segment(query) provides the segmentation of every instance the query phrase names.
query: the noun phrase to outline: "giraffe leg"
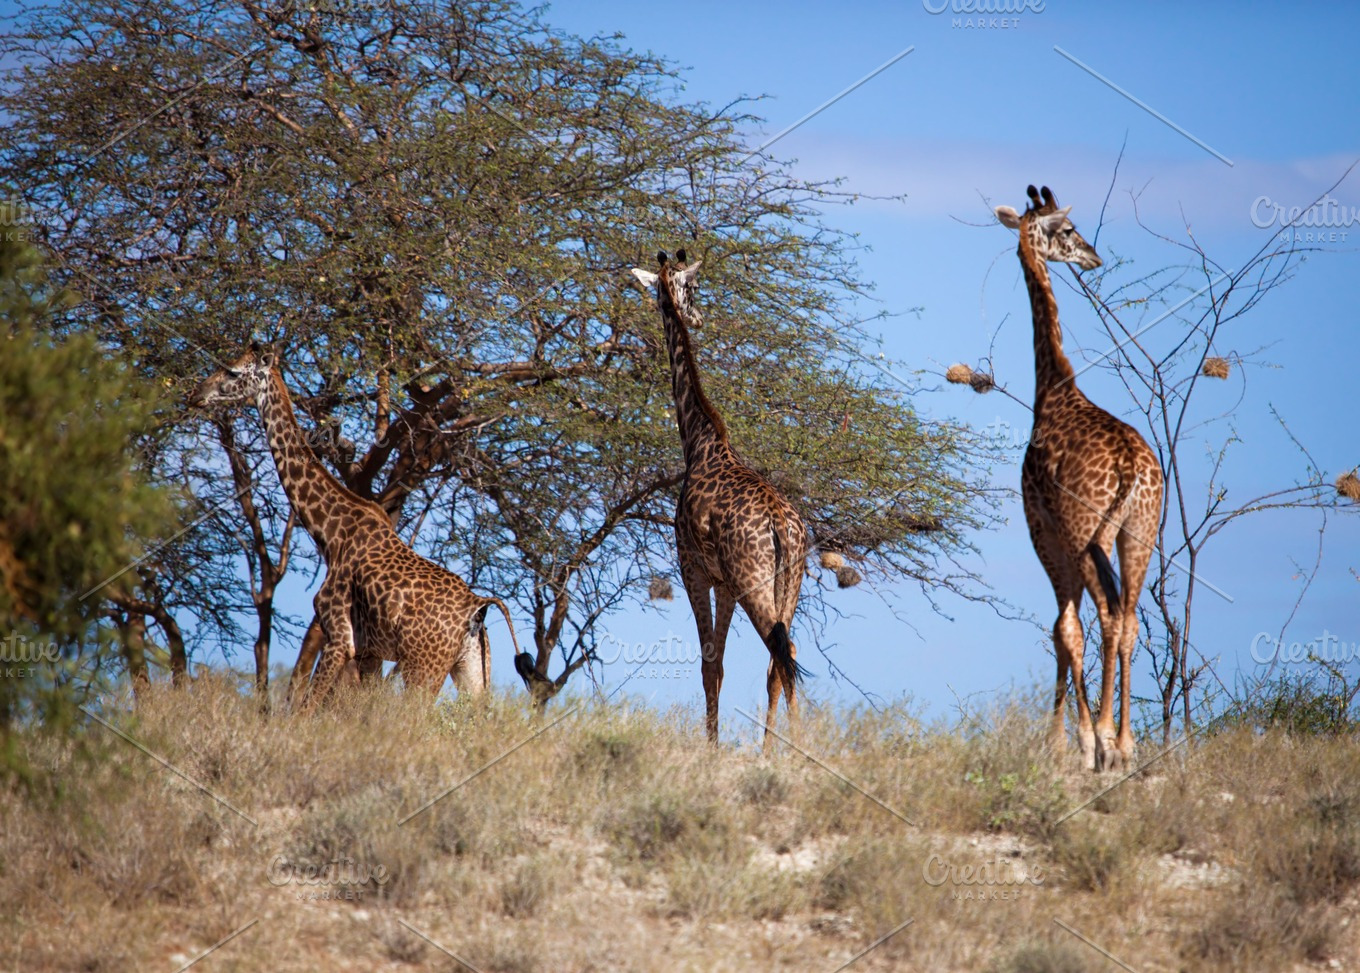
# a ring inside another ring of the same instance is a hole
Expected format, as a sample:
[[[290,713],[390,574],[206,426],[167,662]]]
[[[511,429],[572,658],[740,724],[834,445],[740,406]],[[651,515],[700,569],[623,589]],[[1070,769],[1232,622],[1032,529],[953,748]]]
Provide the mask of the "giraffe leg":
[[[360,682],[366,683],[375,679],[381,672],[383,659],[375,653],[367,651],[356,655],[355,666],[357,676]]]
[[[1026,481],[1022,481],[1026,516],[1033,545],[1053,588],[1058,607],[1058,615],[1053,626],[1053,642],[1057,668],[1048,746],[1059,760],[1066,751],[1066,733],[1065,724],[1068,677],[1070,673],[1077,704],[1077,733],[1084,767],[1095,769],[1095,738],[1086,694],[1083,670],[1084,658],[1084,641],[1079,612],[1084,583],[1058,539],[1051,519],[1033,487]]]
[[[776,614],[771,591],[749,590],[741,600],[742,606],[762,640],[771,650],[771,659],[767,671],[767,687],[768,703],[763,748],[766,753],[770,752],[776,739],[772,733],[776,719],[778,701],[782,691],[788,702],[790,715],[796,710],[796,688],[787,677],[776,657],[777,650],[771,646],[781,638],[787,643],[787,627]],[[792,652],[792,644],[788,642],[787,649]]]
[[[315,676],[301,706],[302,713],[310,712],[327,698],[345,666],[356,657],[355,639],[352,625],[348,578],[329,574],[314,599],[316,615],[324,634],[325,643]]]
[[[445,678],[449,676],[455,664],[450,662],[446,665],[430,664],[422,660],[414,661],[407,655],[402,666],[402,678],[406,690],[423,692],[432,699],[437,696],[444,683]],[[446,654],[441,661],[449,662]]]
[[[286,702],[291,707],[295,701],[304,698],[309,688],[318,657],[325,645],[325,635],[318,617],[314,616],[303,638],[298,658],[291,675],[286,694]]]
[[[473,613],[468,633],[463,642],[463,649],[451,668],[450,674],[460,697],[481,695],[488,687],[486,677],[489,673],[488,642],[484,622],[488,607],[484,605],[478,611]]]
[[[1101,632],[1101,694],[1099,711],[1094,728],[1096,741],[1098,769],[1103,772],[1121,770],[1124,757],[1117,746],[1114,720],[1115,698],[1115,682],[1124,616],[1121,602],[1111,611],[1093,561],[1088,555],[1080,561],[1084,584],[1096,605]],[[1103,538],[1098,538],[1096,543],[1107,549],[1101,542]]]
[[[319,704],[326,701],[344,674],[347,666],[353,662],[354,648],[352,644],[328,641],[322,652],[315,677],[303,702],[301,712],[310,713]]]
[[[1048,738],[1048,746],[1055,756],[1061,759],[1065,755],[1067,743],[1065,726],[1066,700],[1070,667],[1070,656],[1060,645],[1060,637],[1058,632],[1061,621],[1061,613],[1054,626],[1053,636],[1057,669],[1051,723]]]
[[[726,586],[718,586],[714,588],[715,613],[712,640],[712,653],[717,662],[716,675],[715,706],[717,697],[721,690],[724,672],[722,663],[725,655],[725,646],[736,605],[736,598]]]
[[[1139,628],[1137,605],[1145,579],[1148,565],[1153,549],[1149,541],[1155,534],[1155,523],[1138,522],[1136,518],[1134,524],[1127,524],[1117,537],[1117,546],[1123,589],[1124,609],[1120,636],[1119,653],[1121,694],[1119,734],[1117,740],[1117,748],[1127,766],[1132,767],[1135,751],[1135,744],[1130,721],[1131,659],[1136,646]],[[1159,497],[1153,508],[1159,510],[1161,501]]]
[[[1096,764],[1096,733],[1093,727],[1084,678],[1084,638],[1079,616],[1081,589],[1077,584],[1074,591],[1067,590],[1059,594],[1060,612],[1054,628],[1055,652],[1059,659],[1059,671],[1063,671],[1063,661],[1071,674],[1072,686],[1077,705],[1077,734],[1084,767],[1089,770],[1094,769]],[[1055,708],[1054,720],[1058,733],[1066,738],[1062,725],[1065,710]],[[1055,693],[1055,700],[1065,696],[1065,680]]]
[[[710,594],[713,587],[705,572],[684,557],[682,551],[681,574],[696,622],[701,655],[701,672],[705,697],[706,730],[709,741],[715,745],[718,741],[718,703],[723,673],[723,647],[716,640]]]

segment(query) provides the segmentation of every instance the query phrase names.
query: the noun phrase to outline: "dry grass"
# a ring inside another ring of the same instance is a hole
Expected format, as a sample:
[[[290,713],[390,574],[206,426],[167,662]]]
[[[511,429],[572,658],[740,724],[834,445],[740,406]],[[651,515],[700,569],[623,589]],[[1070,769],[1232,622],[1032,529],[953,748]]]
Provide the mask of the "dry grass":
[[[123,730],[239,811],[240,815],[102,728],[89,729],[93,760],[80,759],[71,743],[32,735],[15,741],[30,761],[51,771],[45,789],[0,788],[0,873],[10,904],[0,925],[0,969],[80,971],[176,968],[254,921],[202,965],[213,970],[461,970],[447,949],[486,973],[576,970],[832,970],[909,920],[850,970],[1067,971],[1114,968],[1071,930],[1137,969],[1354,969],[1360,950],[1360,751],[1354,739],[1235,731],[1196,740],[1071,817],[1067,813],[1109,784],[1044,755],[1041,699],[1018,699],[957,727],[925,727],[899,706],[880,713],[806,707],[801,743],[840,777],[787,750],[763,759],[755,743],[709,748],[695,713],[590,705],[545,731],[517,697],[431,707],[384,690],[364,692],[314,719],[262,716],[234,682],[204,679],[185,695],[159,691],[136,713],[108,713]],[[540,729],[540,737],[476,774]]]

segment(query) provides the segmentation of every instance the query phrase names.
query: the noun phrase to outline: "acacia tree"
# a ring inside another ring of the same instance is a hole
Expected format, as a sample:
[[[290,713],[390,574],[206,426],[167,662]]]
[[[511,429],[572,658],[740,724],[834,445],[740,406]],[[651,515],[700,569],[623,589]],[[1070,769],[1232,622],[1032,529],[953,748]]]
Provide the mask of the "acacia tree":
[[[764,156],[751,159],[740,134],[755,122],[738,101],[716,109],[679,100],[680,80],[665,62],[624,49],[615,38],[566,37],[508,1],[484,0],[438,8],[407,0],[358,5],[166,0],[151,19],[134,0],[82,0],[18,15],[0,49],[18,69],[0,94],[13,123],[0,147],[0,178],[13,178],[42,217],[41,234],[66,279],[92,283],[61,326],[91,330],[156,378],[186,383],[253,336],[281,341],[287,378],[321,459],[353,491],[383,504],[400,530],[479,588],[515,600],[532,621],[535,671],[546,677],[555,651],[561,662],[554,689],[593,656],[593,624],[670,569],[670,517],[682,467],[659,324],[650,301],[628,286],[628,267],[650,264],[657,248],[683,245],[705,257],[703,357],[710,387],[749,463],[792,492],[821,545],[857,559],[866,571],[983,597],[961,557],[992,511],[964,429],[916,420],[911,393],[862,363],[863,334],[849,316],[868,292],[853,267],[854,242],[819,222],[827,205],[851,201],[832,184],[803,182]],[[206,521],[214,565],[244,555],[250,567],[258,680],[264,683],[278,575],[316,552],[306,543],[288,552],[287,506],[272,475],[259,475],[260,439],[244,426],[203,439],[204,424],[186,416],[158,471],[236,509]],[[220,486],[223,449],[232,485]],[[166,572],[208,570],[180,562]]]

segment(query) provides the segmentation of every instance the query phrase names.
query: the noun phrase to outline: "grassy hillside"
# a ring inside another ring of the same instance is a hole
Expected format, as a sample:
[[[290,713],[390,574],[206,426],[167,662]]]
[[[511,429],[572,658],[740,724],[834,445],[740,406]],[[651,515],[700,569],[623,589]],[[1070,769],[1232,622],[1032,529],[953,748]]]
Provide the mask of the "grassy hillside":
[[[96,724],[82,742],[26,739],[27,758],[50,771],[49,786],[0,791],[0,884],[7,898],[0,933],[0,969],[81,971],[176,970],[229,936],[194,971],[393,970],[570,971],[885,970],[1271,970],[1360,968],[1360,749],[1354,740],[1229,731],[1182,747],[1072,815],[1112,780],[1051,770],[1041,753],[1040,701],[1015,702],[957,728],[923,727],[906,712],[806,712],[800,743],[820,764],[783,745],[767,759],[754,744],[710,749],[694,714],[565,704],[535,723],[519,697],[435,708],[381,689],[361,693],[316,718],[263,717],[226,677],[200,679],[188,693],[156,692],[138,712],[102,714],[137,745]]]

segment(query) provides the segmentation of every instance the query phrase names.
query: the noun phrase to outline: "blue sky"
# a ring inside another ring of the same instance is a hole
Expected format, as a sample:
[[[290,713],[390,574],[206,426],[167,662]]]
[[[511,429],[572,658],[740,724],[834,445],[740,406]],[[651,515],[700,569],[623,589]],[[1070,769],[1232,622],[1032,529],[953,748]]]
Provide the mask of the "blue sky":
[[[621,32],[629,46],[659,54],[685,68],[683,97],[722,105],[738,94],[770,96],[757,107],[768,123],[749,137],[757,145],[911,45],[913,52],[791,133],[769,150],[809,178],[844,176],[849,190],[908,196],[903,204],[864,203],[827,212],[828,223],[856,233],[869,248],[859,265],[887,310],[923,309],[883,325],[884,352],[910,369],[936,373],[955,360],[974,362],[995,344],[997,374],[1024,398],[1032,391],[1029,309],[1010,232],[989,221],[992,204],[1023,206],[1026,183],[1049,183],[1082,230],[1093,231],[1122,143],[1128,142],[1099,241],[1103,252],[1125,254],[1147,271],[1182,259],[1137,224],[1130,193],[1137,190],[1141,221],[1168,237],[1183,239],[1188,225],[1207,252],[1228,267],[1238,266],[1272,233],[1251,224],[1251,205],[1260,195],[1286,206],[1307,205],[1360,157],[1360,93],[1350,48],[1360,11],[1329,5],[1171,4],[1092,5],[1049,0],[1018,15],[1013,28],[954,26],[969,14],[931,14],[922,2],[734,4],[693,1],[660,7],[626,2],[561,3],[549,9],[548,21],[576,34]],[[1268,345],[1230,422],[1240,441],[1229,458],[1227,484],[1242,497],[1303,478],[1301,459],[1270,415],[1277,409],[1330,478],[1360,462],[1350,407],[1349,360],[1356,355],[1354,291],[1359,231],[1309,257],[1295,277],[1224,334],[1220,351],[1244,353]],[[823,646],[839,668],[884,700],[912,696],[930,716],[953,716],[958,697],[980,705],[994,692],[1052,683],[1045,635],[1031,623],[1000,619],[990,608],[944,597],[941,616],[913,584],[830,593],[830,600],[848,616],[830,625]],[[1257,632],[1279,633],[1300,591],[1299,567],[1313,564],[1319,517],[1287,512],[1243,520],[1209,543],[1199,575],[1233,600],[1200,588],[1194,638],[1226,682],[1256,671],[1250,649]],[[1287,640],[1331,636],[1360,643],[1358,526],[1353,518],[1331,517],[1320,574],[1288,629]],[[1017,501],[1005,506],[1006,526],[975,537],[981,555],[972,563],[997,593],[1047,626],[1055,613],[1051,589],[1032,553]],[[728,645],[723,700],[725,733],[741,728],[733,709],[760,705],[767,655],[739,612]],[[979,396],[944,385],[916,401],[929,414],[1026,432],[1029,413],[1001,395]],[[681,592],[666,610],[626,613],[606,623],[615,645],[651,646],[672,636],[693,645],[693,616]],[[639,674],[625,689],[661,704],[703,705],[697,665],[680,666],[680,674]],[[1110,345],[1090,307],[1059,291],[1070,356]],[[815,700],[854,702],[859,692],[832,677],[821,654],[805,643],[800,656],[814,674],[807,691]],[[1118,414],[1128,408],[1126,392],[1094,370],[1081,381],[1091,398]],[[1055,52],[1056,45],[1232,162],[1226,163]],[[1205,414],[1233,408],[1242,385],[1237,379],[1200,390]],[[1231,431],[1220,423],[1183,447],[1197,458]],[[1331,194],[1346,207],[1360,205],[1359,170]],[[995,471],[998,481],[1018,486],[1019,450]],[[1135,692],[1149,694],[1148,659],[1135,657]],[[614,687],[631,666],[607,667],[603,684]],[[1169,320],[1150,336],[1175,341],[1177,324]]]
[[[1005,27],[966,27],[973,14],[930,13],[923,1],[639,4],[634,0],[572,0],[548,9],[547,21],[573,34],[622,33],[626,45],[661,55],[683,69],[683,99],[721,105],[740,95],[768,95],[755,109],[769,121],[748,135],[753,148],[910,46],[911,53],[779,141],[770,151],[807,179],[845,177],[847,190],[907,197],[900,203],[865,202],[828,211],[825,222],[860,236],[862,277],[878,288],[862,312],[920,310],[881,325],[882,350],[931,390],[914,399],[925,415],[1026,434],[1030,415],[1003,395],[977,396],[935,378],[952,361],[976,362],[993,347],[998,377],[1024,399],[1032,389],[1029,307],[1012,234],[992,221],[992,204],[1023,206],[1026,183],[1050,184],[1089,238],[1126,142],[1098,246],[1149,270],[1178,261],[1177,251],[1139,227],[1129,193],[1138,192],[1141,221],[1168,237],[1183,239],[1188,225],[1209,253],[1230,268],[1257,250],[1272,232],[1251,225],[1251,206],[1261,195],[1286,206],[1309,204],[1360,156],[1360,93],[1352,54],[1360,10],[1326,5],[1032,3]],[[1360,232],[1328,245],[1224,337],[1223,353],[1267,348],[1230,420],[1238,438],[1225,480],[1243,498],[1303,478],[1301,460],[1270,414],[1277,409],[1330,478],[1360,462],[1353,421],[1350,365],[1359,350],[1353,300]],[[821,648],[850,679],[884,701],[911,696],[928,716],[951,717],[960,698],[976,706],[1008,688],[1051,687],[1053,667],[1045,633],[1032,622],[1003,619],[987,606],[940,595],[938,614],[914,583],[830,592],[829,601],[846,616],[829,624]],[[1226,682],[1255,669],[1249,652],[1256,633],[1280,631],[1300,591],[1299,565],[1312,565],[1318,516],[1293,513],[1246,519],[1210,543],[1198,573],[1232,600],[1202,588],[1196,604],[1196,641]],[[694,659],[693,616],[678,586],[674,603],[622,612],[604,622],[609,647],[630,658],[656,651],[662,661],[633,677],[623,692],[663,705],[703,708],[698,666]],[[1360,523],[1333,516],[1319,577],[1293,619],[1287,638],[1306,641],[1327,632],[1347,643],[1359,642]],[[1048,627],[1055,611],[1050,588],[1031,549],[1017,500],[1006,505],[1002,529],[978,534],[971,566],[1011,605]],[[749,730],[734,709],[760,706],[768,655],[739,611],[727,646],[723,731]],[[1090,307],[1059,290],[1068,352],[1074,359],[1110,344]],[[859,691],[832,677],[827,661],[795,625],[812,701],[855,703]],[[1097,369],[1081,377],[1087,395],[1119,415],[1129,407],[1124,389]],[[294,571],[279,593],[283,609],[306,617],[314,577]],[[1198,145],[1059,55],[1056,45],[1213,149]],[[1205,414],[1233,408],[1241,387],[1238,376],[1200,391]],[[514,686],[503,622],[493,619],[496,682]],[[1220,424],[1183,447],[1198,458],[1230,431]],[[1018,487],[1019,449],[994,469],[997,483]],[[1343,206],[1360,206],[1359,171],[1332,193]],[[617,688],[632,667],[621,660],[603,671],[605,689]],[[1134,662],[1136,693],[1151,692],[1147,658]],[[295,639],[276,640],[275,663],[293,664]],[[1156,341],[1175,341],[1175,322],[1151,332]],[[643,248],[679,246],[678,239],[644,242]],[[231,661],[248,665],[244,646]]]

